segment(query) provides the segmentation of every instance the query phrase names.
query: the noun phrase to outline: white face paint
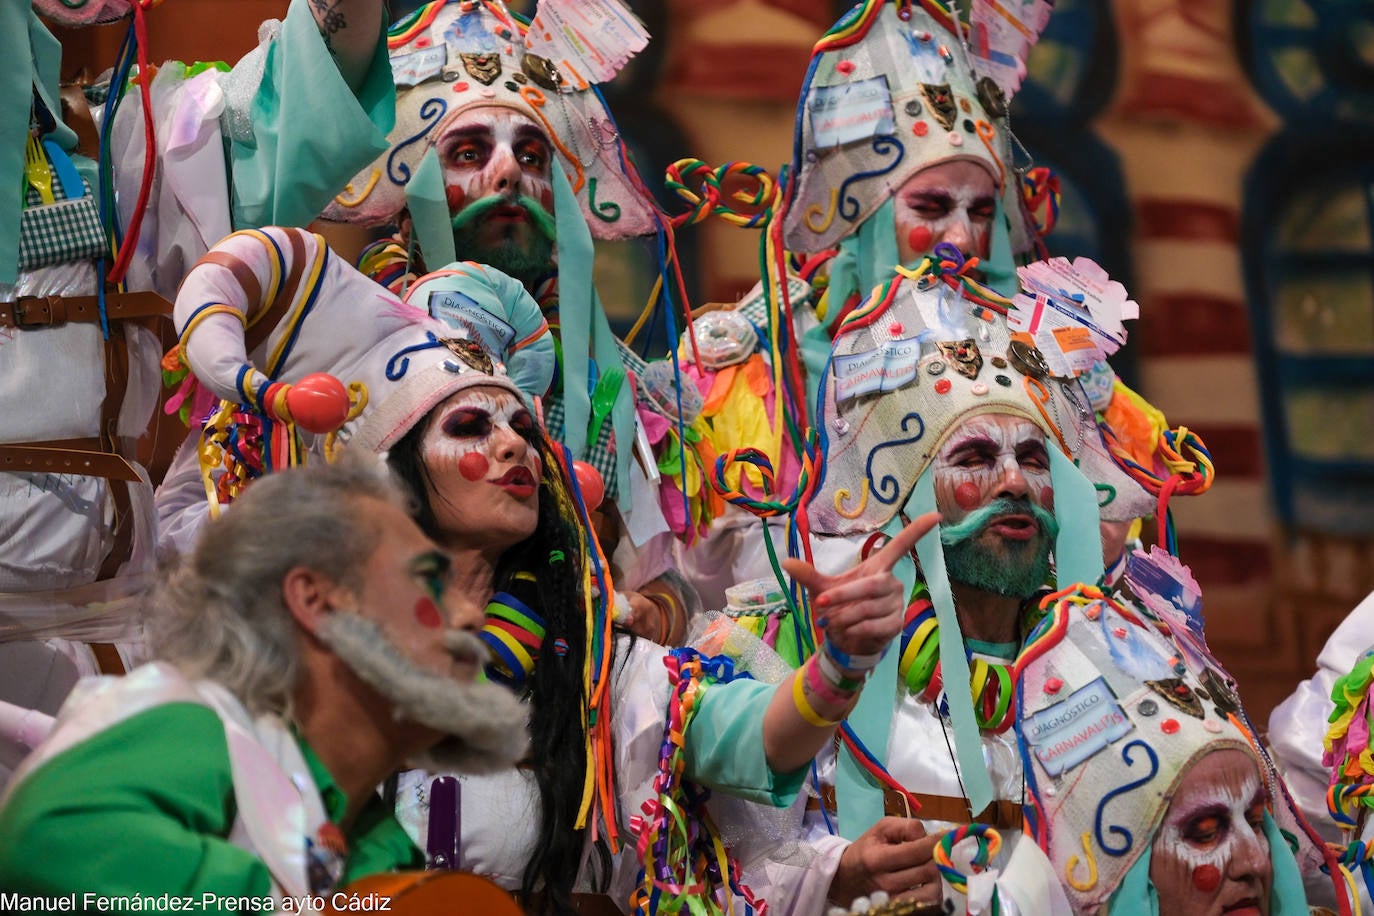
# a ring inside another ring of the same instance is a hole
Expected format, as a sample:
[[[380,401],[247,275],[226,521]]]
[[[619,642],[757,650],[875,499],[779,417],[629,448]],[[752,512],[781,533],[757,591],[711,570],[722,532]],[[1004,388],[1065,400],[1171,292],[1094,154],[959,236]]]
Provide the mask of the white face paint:
[[[989,250],[989,238],[996,210],[996,183],[990,172],[979,163],[967,160],[957,160],[936,165],[916,173],[898,190],[894,200],[894,220],[899,256],[903,263],[909,263],[932,250],[940,241],[952,244],[966,256],[987,257]]]
[[[1160,896],[1160,911],[1196,914],[1268,914],[1272,870],[1269,845],[1262,826],[1267,797],[1254,759],[1239,749],[1224,749],[1207,754],[1195,763],[1181,781],[1153,843],[1150,876]]]
[[[1048,456],[1043,432],[1028,419],[1008,414],[986,414],[973,417],[956,429],[940,450],[932,464],[938,507],[947,523],[955,523],[972,511],[984,506],[1004,491],[1010,498],[1024,498],[1052,512],[1053,500]]]
[[[492,195],[523,195],[537,200],[551,213],[553,208],[551,177],[552,148],[544,130],[527,116],[507,108],[489,107],[466,110],[443,127],[434,144],[443,167],[450,214],[456,214],[467,204]]]
[[[543,466],[536,443],[542,434],[533,416],[518,397],[504,389],[482,386],[457,392],[432,411],[419,451],[428,476],[427,498],[446,545],[457,546],[470,542],[501,550],[530,536],[538,522],[538,490]]]

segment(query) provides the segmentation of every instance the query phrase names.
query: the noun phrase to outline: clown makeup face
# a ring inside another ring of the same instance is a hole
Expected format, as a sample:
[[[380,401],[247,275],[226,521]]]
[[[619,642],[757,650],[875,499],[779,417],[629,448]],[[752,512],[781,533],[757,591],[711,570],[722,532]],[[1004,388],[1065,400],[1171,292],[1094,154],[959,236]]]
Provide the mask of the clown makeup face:
[[[443,127],[435,143],[443,167],[447,199],[458,257],[489,263],[526,282],[550,270],[554,235],[551,173],[553,150],[544,131],[526,116],[506,108],[492,107],[466,110]]]
[[[361,586],[356,593],[356,613],[374,622],[389,642],[418,669],[463,681],[474,680],[482,655],[473,653],[454,653],[445,643],[446,630],[476,631],[483,621],[452,599],[450,584],[451,559],[430,540],[400,507],[379,502],[368,511],[368,517],[378,528],[377,546],[367,562]]]
[[[932,463],[937,506],[943,517],[941,536],[951,580],[1006,596],[1025,598],[1048,577],[1048,553],[1058,527],[1052,515],[1053,500],[1049,461],[1043,432],[1026,418],[1005,414],[988,414],[973,417],[962,424],[951,435]]]
[[[539,485],[543,467],[537,445],[541,433],[535,420],[519,398],[504,389],[480,386],[455,393],[431,411],[419,452],[427,476],[427,497],[443,541],[451,547],[468,546],[496,554],[530,536],[538,525]]]
[[[997,192],[994,178],[988,170],[977,162],[958,160],[933,166],[916,173],[899,189],[894,199],[895,213],[894,219],[899,256],[903,264],[908,264],[928,253],[940,242],[952,244],[967,256],[987,257],[990,233],[996,208]]]
[[[1230,748],[1211,752],[1196,762],[1183,777],[1153,843],[1150,876],[1159,894],[1160,912],[1215,916],[1219,914],[1243,914],[1247,916],[1269,916],[1272,873],[1269,844],[1262,827],[1267,798],[1255,759],[1242,750]]]

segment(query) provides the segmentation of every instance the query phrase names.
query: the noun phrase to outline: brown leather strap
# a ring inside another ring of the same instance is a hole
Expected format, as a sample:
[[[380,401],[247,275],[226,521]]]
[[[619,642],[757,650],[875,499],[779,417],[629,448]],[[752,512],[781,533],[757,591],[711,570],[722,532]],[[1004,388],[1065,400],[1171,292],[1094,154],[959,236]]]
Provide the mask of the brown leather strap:
[[[1017,802],[1006,800],[995,800],[976,816],[971,816],[966,799],[953,797],[912,793],[919,804],[918,810],[911,810],[903,796],[893,789],[884,786],[884,812],[886,816],[901,817],[918,817],[925,820],[935,820],[961,824],[974,823],[984,824],[1001,829],[1019,829],[1024,821],[1021,807]],[[836,800],[833,786],[822,786],[821,803],[830,811],[836,811]]]
[[[69,322],[98,323],[100,319],[98,296],[18,296],[14,301],[0,302],[0,328],[11,328],[29,330],[62,325]],[[170,315],[173,306],[154,291],[139,292],[109,293],[106,297],[106,317],[112,321]]]
[[[0,444],[0,472],[13,473],[41,473],[79,475],[101,477],[114,481],[136,482],[141,479],[132,464],[120,455],[93,449],[88,450],[62,447],[47,447],[47,443],[32,445]]]
[[[245,351],[250,354],[269,337],[293,304],[306,268],[306,249],[304,241],[304,230],[290,228],[286,233],[290,247],[290,269],[279,287],[277,294],[264,311],[251,320],[245,332]]]
[[[114,644],[110,643],[87,643],[102,674],[111,675],[123,675],[127,673],[123,660]]]
[[[211,250],[202,255],[195,265],[196,269],[203,264],[214,264],[228,270],[233,277],[236,284],[244,291],[248,304],[244,314],[249,314],[262,303],[262,291],[260,282],[251,267],[243,260],[227,251]]]

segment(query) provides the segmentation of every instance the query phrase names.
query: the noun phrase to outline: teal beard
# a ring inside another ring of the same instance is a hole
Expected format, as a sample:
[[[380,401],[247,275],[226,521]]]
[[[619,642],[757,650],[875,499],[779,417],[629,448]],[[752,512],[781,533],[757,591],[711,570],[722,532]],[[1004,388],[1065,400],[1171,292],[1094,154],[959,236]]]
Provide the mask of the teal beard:
[[[944,550],[948,577],[951,581],[1003,596],[1024,599],[1047,582],[1049,575],[1049,547],[1058,533],[1059,523],[1048,511],[1027,501],[1004,499],[996,500],[972,512],[956,525],[940,527],[940,537]],[[990,547],[979,541],[978,536],[994,518],[1012,514],[1032,515],[1039,526],[1039,536],[1023,542],[999,541],[996,546]]]
[[[460,210],[452,219],[453,237],[458,257],[490,265],[520,281],[528,287],[547,274],[551,270],[556,236],[554,216],[535,199],[524,196],[491,195],[478,200]],[[509,236],[494,245],[478,243],[477,239],[482,218],[497,206],[519,205],[529,213],[536,233],[532,241],[525,243]]]

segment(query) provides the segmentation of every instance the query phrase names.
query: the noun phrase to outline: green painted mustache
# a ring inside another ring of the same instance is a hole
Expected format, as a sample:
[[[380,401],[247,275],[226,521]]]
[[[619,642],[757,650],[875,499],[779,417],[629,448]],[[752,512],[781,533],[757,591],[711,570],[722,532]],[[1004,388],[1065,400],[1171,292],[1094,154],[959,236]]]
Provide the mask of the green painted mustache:
[[[484,197],[466,206],[451,218],[452,227],[455,231],[463,229],[483,218],[496,208],[506,206],[518,206],[527,211],[537,232],[550,241],[556,241],[556,225],[554,217],[538,200],[524,195],[510,196],[497,194]]]

